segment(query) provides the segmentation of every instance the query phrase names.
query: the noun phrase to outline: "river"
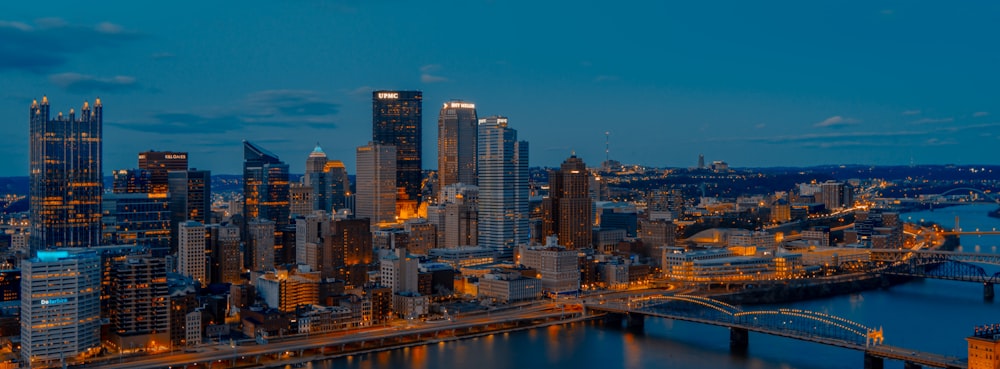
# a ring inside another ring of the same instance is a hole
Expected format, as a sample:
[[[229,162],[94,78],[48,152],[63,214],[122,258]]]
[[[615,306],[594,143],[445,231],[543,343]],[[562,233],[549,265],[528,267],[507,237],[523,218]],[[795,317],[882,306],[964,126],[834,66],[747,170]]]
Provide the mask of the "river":
[[[605,327],[593,322],[546,328],[323,361],[307,364],[306,368],[322,369],[337,368],[427,368],[507,369],[512,368],[674,368],[813,369],[858,368],[862,366],[862,353],[855,351],[760,334],[751,333],[749,350],[746,357],[729,353],[729,332],[723,328],[657,319],[648,319],[642,334]],[[780,306],[823,312],[839,316],[873,327],[884,327],[886,344],[965,358],[967,348],[965,339],[976,325],[1000,323],[1000,303],[983,301],[981,284],[935,280],[919,280],[887,289],[786,304]],[[1000,220],[986,215],[996,205],[970,205],[903,214],[903,218],[911,221],[926,220],[936,222],[947,228],[953,227],[957,215],[964,230],[1000,228]],[[1000,236],[963,236],[961,251],[997,253]],[[902,362],[886,361],[886,368],[902,368]],[[986,268],[992,272],[999,268]]]

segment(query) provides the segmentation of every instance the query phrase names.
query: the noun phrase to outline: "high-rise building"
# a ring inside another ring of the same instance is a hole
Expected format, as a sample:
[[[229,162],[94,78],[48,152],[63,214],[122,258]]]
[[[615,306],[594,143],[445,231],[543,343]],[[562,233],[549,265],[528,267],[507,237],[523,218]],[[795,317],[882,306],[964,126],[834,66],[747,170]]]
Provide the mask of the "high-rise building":
[[[477,185],[477,153],[478,121],[475,104],[462,101],[451,101],[444,104],[439,114],[438,125],[438,184],[439,188],[458,183]]]
[[[125,193],[150,193],[152,188],[150,181],[150,173],[142,169],[122,169],[113,171],[113,182],[112,193],[118,194]]]
[[[401,200],[420,201],[422,179],[422,91],[390,91],[382,90],[373,92],[373,129],[372,142],[379,145],[391,145],[396,147],[396,162],[395,167],[396,185],[400,190]]]
[[[462,246],[474,246],[478,244],[478,206],[479,190],[477,186],[458,183],[443,187],[439,200],[440,204],[435,206],[438,216],[432,216],[430,206],[428,210],[429,221],[437,226],[438,236],[437,247],[448,248],[456,248]]]
[[[290,183],[289,190],[289,213],[292,218],[303,215],[308,214],[314,210],[316,194],[313,187],[302,183]]]
[[[208,240],[209,244],[207,248],[211,250],[210,257],[210,276],[209,278],[212,283],[223,283],[238,284],[242,282],[240,275],[243,261],[240,251],[240,231],[239,227],[228,223],[212,224],[207,226],[207,232],[210,234]]]
[[[332,213],[339,209],[344,207],[344,198],[346,190],[345,183],[347,178],[343,163],[339,161],[330,161],[318,143],[307,159],[305,174],[302,179],[303,184],[311,188],[312,194],[311,210],[321,210]],[[309,213],[300,213],[304,215]]]
[[[244,264],[253,271],[263,271],[272,270],[275,265],[275,222],[268,219],[263,219],[259,218],[248,222],[248,226],[247,250],[244,254],[252,258]]]
[[[205,287],[208,283],[205,252],[206,248],[206,231],[205,226],[201,223],[193,220],[183,222],[179,224],[178,233],[178,257],[177,272],[182,275],[198,282]]]
[[[820,184],[822,200],[827,210],[833,210],[853,206],[853,193],[850,184],[830,180]]]
[[[328,160],[324,167],[324,173],[328,174],[331,191],[330,196],[330,204],[331,212],[335,212],[339,210],[348,208],[347,198],[351,192],[349,178],[344,164],[339,160]]]
[[[397,183],[396,166],[397,162],[396,147],[389,145],[382,145],[374,143],[370,143],[366,146],[357,147],[356,186],[356,218],[368,218],[373,225],[383,222],[395,222]]]
[[[35,257],[21,261],[22,276],[21,285],[21,356],[28,367],[42,367],[56,365],[62,360],[71,363],[96,354],[101,350],[100,336],[101,314],[100,308],[101,274],[101,260],[96,251],[85,251],[78,249],[39,250]]]
[[[517,131],[508,127],[508,118],[499,116],[479,119],[478,148],[477,160],[479,191],[479,245],[493,248],[499,251],[502,258],[512,258],[513,248],[518,245],[527,243],[529,239],[529,228],[528,143],[524,141],[517,141]]]
[[[30,124],[29,196],[30,210],[29,215],[31,228],[29,246],[31,252],[43,249],[65,247],[87,247],[97,245],[101,242],[101,201],[103,189],[102,154],[102,129],[103,113],[101,101],[97,99],[92,110],[88,102],[84,102],[79,120],[71,108],[67,116],[60,112],[55,118],[50,117],[50,109],[47,97],[43,97],[41,103],[33,101],[30,108],[29,120]]]
[[[278,224],[289,224],[290,205],[289,194],[289,168],[287,164],[279,160],[278,156],[258,146],[247,141],[243,141],[244,145],[244,210],[243,215],[248,221],[259,218],[268,219]]]
[[[571,250],[590,247],[592,236],[592,203],[589,193],[590,174],[582,160],[574,155],[563,162],[559,170],[550,171],[549,178],[550,189],[549,196],[543,200],[543,223],[542,232],[545,237],[557,235],[559,244]]]
[[[138,168],[150,172],[150,188],[152,193],[167,193],[169,188],[168,179],[168,172],[173,171],[186,171],[188,168],[188,157],[186,152],[155,151],[140,152],[138,155]]]
[[[211,222],[211,172],[207,170],[188,169],[180,171],[169,171],[168,176],[168,189],[170,206],[171,234],[171,253],[177,252],[177,228],[179,224],[189,220],[207,224]]]
[[[322,251],[324,241],[330,231],[330,215],[323,211],[319,210],[309,214],[295,219],[295,225],[296,229],[295,236],[295,260],[296,264],[304,265],[308,265],[314,270],[321,271],[322,264],[320,258]]]
[[[164,258],[129,256],[125,261],[113,265],[110,274],[111,291],[109,310],[111,336],[110,343],[117,348],[119,352],[154,351],[170,348],[169,315],[170,303]]]
[[[170,246],[171,222],[168,199],[165,194],[137,193],[114,193],[104,195],[102,201],[103,207],[102,230],[103,243],[107,245],[143,245],[155,250],[168,250]]]
[[[331,227],[329,235],[325,240],[324,250],[321,258],[323,265],[321,269],[324,278],[335,277],[344,280],[348,286],[361,287],[367,282],[367,265],[372,263],[374,258],[372,236],[370,225],[366,219],[338,219],[331,223]]]

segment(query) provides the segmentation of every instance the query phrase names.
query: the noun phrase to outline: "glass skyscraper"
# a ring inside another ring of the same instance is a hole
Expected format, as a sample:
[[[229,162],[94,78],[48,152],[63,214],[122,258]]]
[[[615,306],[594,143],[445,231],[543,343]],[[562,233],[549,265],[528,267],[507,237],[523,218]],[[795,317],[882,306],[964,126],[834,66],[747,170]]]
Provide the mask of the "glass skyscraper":
[[[494,116],[479,120],[478,140],[479,226],[479,246],[491,247],[498,251],[501,258],[511,258],[515,247],[529,242],[528,142],[517,140],[517,131],[508,127],[507,117]]]
[[[373,143],[380,145],[391,145],[396,147],[396,185],[408,198],[399,200],[410,200],[419,201],[422,182],[422,91],[373,91]]]
[[[277,155],[247,141],[243,141],[244,145],[244,217],[248,222],[258,218],[271,220],[278,224],[288,224],[290,211],[289,184],[289,166],[280,160]]]
[[[86,247],[99,245],[101,238],[102,197],[102,104],[98,97],[92,109],[87,101],[83,103],[79,118],[71,108],[67,116],[61,112],[55,117],[51,117],[48,97],[43,97],[41,103],[33,101],[30,108],[30,130],[29,195],[31,232],[29,240],[29,247],[32,254],[38,250],[61,247]]]
[[[438,125],[438,187],[442,190],[445,186],[457,183],[463,183],[469,185],[476,185],[478,121],[475,104],[461,101],[451,101],[444,104],[439,114]]]

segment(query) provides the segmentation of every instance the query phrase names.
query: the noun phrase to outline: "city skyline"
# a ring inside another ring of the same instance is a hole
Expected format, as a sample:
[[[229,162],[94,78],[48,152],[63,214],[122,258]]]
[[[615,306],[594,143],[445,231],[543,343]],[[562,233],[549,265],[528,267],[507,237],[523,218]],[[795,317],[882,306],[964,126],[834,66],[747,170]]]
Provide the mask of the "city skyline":
[[[355,148],[370,141],[370,93],[381,89],[421,90],[430,110],[452,99],[475,101],[481,116],[501,114],[517,121],[521,138],[532,143],[532,166],[556,167],[572,151],[594,166],[604,159],[604,132],[610,131],[610,158],[626,163],[683,167],[695,166],[698,154],[739,167],[835,164],[995,164],[997,159],[979,155],[997,143],[998,75],[992,69],[1000,55],[988,47],[992,16],[1000,5],[987,3],[935,7],[920,3],[840,4],[778,3],[767,9],[750,4],[656,4],[637,8],[585,4],[569,7],[527,2],[431,4],[394,2],[314,1],[295,7],[259,2],[241,8],[218,4],[179,3],[161,7],[127,3],[109,9],[60,1],[43,11],[29,5],[7,4],[0,19],[0,61],[0,116],[11,123],[0,127],[0,143],[9,149],[0,176],[23,176],[28,174],[25,111],[33,99],[46,94],[53,102],[53,116],[100,96],[106,104],[104,176],[114,169],[133,168],[136,153],[149,150],[190,152],[190,166],[224,174],[240,174],[242,139],[261,144],[289,162],[293,173],[304,173],[303,160],[319,140],[331,159],[351,164]],[[423,142],[432,146],[437,139],[433,113],[423,117]],[[436,167],[436,149],[423,150],[424,170]],[[273,15],[267,22],[245,22],[262,14]]]

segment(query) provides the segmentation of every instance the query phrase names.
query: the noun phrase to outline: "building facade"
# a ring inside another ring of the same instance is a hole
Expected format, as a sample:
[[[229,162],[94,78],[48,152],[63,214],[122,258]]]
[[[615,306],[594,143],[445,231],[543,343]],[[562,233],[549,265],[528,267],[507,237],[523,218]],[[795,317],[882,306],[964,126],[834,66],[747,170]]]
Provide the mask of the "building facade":
[[[422,184],[422,91],[391,91],[381,90],[373,92],[373,127],[372,142],[378,145],[391,145],[395,147],[395,184],[400,190],[401,200],[419,201]]]
[[[117,348],[121,352],[134,352],[140,349],[144,351],[159,351],[170,347],[169,315],[170,311],[170,299],[166,274],[166,265],[163,258],[129,256],[124,262],[115,264],[112,268],[110,277],[111,291],[109,310],[111,338],[109,343]]]
[[[494,116],[479,120],[478,153],[479,212],[478,219],[479,236],[478,244],[496,249],[503,258],[512,258],[514,248],[518,245],[527,243],[529,239],[528,143],[524,141],[517,141],[517,131],[508,127],[508,118],[499,116]]]
[[[31,252],[43,249],[65,247],[88,247],[101,243],[101,230],[103,179],[102,163],[103,109],[100,99],[96,100],[93,109],[84,101],[79,119],[72,108],[67,116],[60,112],[56,117],[51,117],[48,97],[43,97],[41,103],[33,101],[30,108],[29,169],[30,236],[29,247]]]
[[[147,151],[138,153],[138,168],[149,172],[150,176],[150,192],[160,194],[168,192],[168,172],[173,171],[186,171],[188,168],[188,154],[184,152],[156,151]]]
[[[206,267],[205,253],[206,247],[206,231],[205,227],[202,223],[195,221],[185,221],[178,225],[178,252],[177,273],[199,282],[202,286],[206,286],[208,282]]]
[[[549,197],[543,200],[543,211],[542,236],[547,237],[553,235],[558,236],[559,244],[569,249],[587,248],[591,246],[593,222],[592,217],[592,203],[589,193],[590,174],[583,161],[574,155],[563,162],[559,170],[551,171],[549,177],[550,190]]]
[[[290,208],[289,189],[289,167],[274,154],[258,146],[244,140],[244,164],[243,168],[244,190],[244,218],[250,220],[259,218],[268,219],[278,224],[288,224]]]
[[[100,337],[101,260],[96,251],[64,250],[38,251],[36,256],[21,262],[22,273],[21,288],[22,293],[21,308],[21,358],[31,367],[41,367],[58,364],[62,359],[72,362],[97,354],[101,348]]]
[[[356,200],[356,218],[367,218],[373,224],[396,221],[397,179],[397,160],[396,147],[389,145],[382,145],[374,143],[370,143],[366,146],[357,147]]]
[[[445,103],[439,113],[438,126],[438,184],[439,188],[458,183],[477,185],[477,157],[478,121],[475,104],[462,101],[450,101]]]

